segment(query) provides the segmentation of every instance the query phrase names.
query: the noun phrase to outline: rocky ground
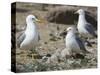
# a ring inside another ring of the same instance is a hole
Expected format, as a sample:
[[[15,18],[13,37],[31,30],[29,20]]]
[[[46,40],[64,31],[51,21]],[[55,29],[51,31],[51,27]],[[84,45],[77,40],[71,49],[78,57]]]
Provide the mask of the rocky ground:
[[[93,38],[89,40],[92,45],[92,47],[90,47],[86,45],[87,50],[91,51],[92,53],[93,54],[88,54],[83,58],[76,58],[70,57],[65,60],[59,60],[55,63],[52,62],[48,63],[45,61],[49,60],[44,57],[48,56],[48,58],[49,58],[54,55],[57,51],[58,50],[62,50],[66,48],[65,45],[65,38],[63,34],[65,32],[66,28],[75,24],[76,24],[76,20],[75,22],[72,15],[70,19],[69,17],[70,24],[69,22],[65,22],[63,21],[59,22],[59,19],[61,18],[61,20],[66,19],[67,21],[68,17],[66,16],[66,17],[59,17],[59,15],[62,16],[67,15],[64,13],[67,11],[70,12],[70,10],[73,16],[73,12],[80,8],[82,8],[86,10],[92,14],[93,14],[92,22],[96,24],[95,20],[96,20],[97,15],[96,11],[97,9],[93,7],[85,7],[79,6],[81,7],[73,6],[64,6],[56,5],[58,6],[53,5],[49,5],[49,7],[46,3],[44,6],[42,4],[38,5],[37,4],[17,3],[16,14],[16,39],[20,34],[24,29],[25,29],[26,25],[25,19],[27,15],[32,14],[36,15],[37,17],[41,19],[45,19],[47,21],[44,23],[37,23],[38,28],[40,35],[40,39],[39,44],[36,49],[37,51],[37,53],[32,54],[30,50],[20,50],[18,47],[16,50],[16,72],[26,72],[43,71],[48,71],[61,70],[78,69],[95,68],[97,67],[97,39],[95,38]],[[60,11],[61,13],[61,14],[56,12]],[[95,12],[90,12],[93,11],[94,11],[95,9]],[[90,18],[91,20],[91,16],[90,14]],[[96,25],[94,25],[95,27],[96,29]],[[62,10],[57,10],[60,9]],[[55,13],[56,15],[53,14]],[[71,21],[72,19],[72,23]],[[66,11],[65,10],[66,8]]]

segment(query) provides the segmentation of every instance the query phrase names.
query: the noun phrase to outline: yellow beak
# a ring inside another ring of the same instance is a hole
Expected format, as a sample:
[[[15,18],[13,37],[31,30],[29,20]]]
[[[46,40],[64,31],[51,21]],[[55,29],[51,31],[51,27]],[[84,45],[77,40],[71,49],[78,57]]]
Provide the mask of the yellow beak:
[[[36,22],[41,22],[41,20],[37,19],[36,18]]]
[[[46,21],[42,19],[40,20],[41,19],[36,19],[36,22],[41,23],[48,23]]]

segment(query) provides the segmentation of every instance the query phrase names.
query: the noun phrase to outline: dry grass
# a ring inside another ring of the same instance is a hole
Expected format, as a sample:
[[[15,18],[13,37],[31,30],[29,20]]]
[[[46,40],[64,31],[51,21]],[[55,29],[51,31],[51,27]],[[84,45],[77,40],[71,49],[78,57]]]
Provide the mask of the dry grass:
[[[17,67],[16,71],[19,72],[27,72],[44,71],[49,71],[60,70],[77,69],[94,68],[98,67],[97,66],[97,54],[96,56],[97,50],[97,44],[91,44],[95,46],[87,48],[89,49],[93,49],[95,53],[93,54],[89,54],[83,59],[75,58],[77,59],[71,58],[70,58],[64,61],[59,61],[57,64],[49,63],[50,64],[43,62],[41,58],[35,58],[31,56],[31,52],[28,50],[21,50],[17,48],[16,53],[16,69]],[[44,23],[40,24],[38,24],[38,28],[40,33],[40,37],[39,46],[37,46],[37,50],[41,57],[45,56],[43,55],[52,54],[50,55],[54,54],[54,52],[58,49],[66,48],[65,47],[65,43],[64,45],[65,41],[64,39],[61,35],[60,37],[60,33],[62,33],[69,25],[60,24],[52,23],[49,22],[45,24]],[[48,12],[48,10],[42,11],[41,4],[38,8],[37,5],[29,4],[24,4],[18,3],[17,5],[16,22],[17,25],[16,26],[18,30],[23,30],[21,29],[25,28],[26,24],[25,20],[26,16],[30,14],[34,14],[38,16],[40,16],[45,19],[46,19],[45,17]],[[45,8],[47,9],[51,9],[54,7],[50,6],[48,7]],[[27,11],[19,11],[19,9],[21,10],[22,9]],[[17,32],[17,37],[19,34],[19,32]],[[57,27],[59,27],[59,30],[57,30]],[[35,53],[34,56],[36,55]]]

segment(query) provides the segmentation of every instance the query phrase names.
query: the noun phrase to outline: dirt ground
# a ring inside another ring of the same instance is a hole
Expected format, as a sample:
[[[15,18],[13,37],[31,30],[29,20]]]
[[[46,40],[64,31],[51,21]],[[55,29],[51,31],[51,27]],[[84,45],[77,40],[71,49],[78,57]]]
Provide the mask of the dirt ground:
[[[32,54],[30,50],[20,50],[18,47],[16,50],[16,72],[26,72],[43,71],[48,71],[61,70],[78,69],[95,68],[97,67],[97,40],[96,38],[91,39],[90,42],[96,42],[96,43],[92,43],[92,47],[90,47],[86,46],[86,47],[88,50],[92,50],[93,52],[93,54],[87,54],[87,55],[84,59],[78,58],[68,58],[67,60],[63,61],[61,61],[55,64],[53,63],[45,63],[45,61],[42,61],[42,57],[47,55],[50,54],[48,55],[52,55],[57,51],[55,50],[61,49],[61,50],[65,48],[65,38],[62,36],[59,35],[63,32],[64,32],[65,29],[68,29],[66,28],[73,25],[61,24],[52,23],[45,21],[47,22],[43,23],[37,23],[38,28],[40,36],[40,38],[39,45],[35,48],[37,49],[37,53],[34,53],[32,57]],[[17,38],[24,29],[25,31],[26,23],[26,16],[30,15],[28,14],[33,14],[37,16],[37,17],[41,19],[45,19],[46,20],[46,16],[49,11],[48,10],[53,8],[54,7],[50,5],[50,6],[45,5],[45,8],[43,7],[41,7],[41,5],[29,3],[30,4],[24,3],[17,3],[16,10],[16,28],[17,32],[16,37]],[[47,9],[45,10],[43,9]]]

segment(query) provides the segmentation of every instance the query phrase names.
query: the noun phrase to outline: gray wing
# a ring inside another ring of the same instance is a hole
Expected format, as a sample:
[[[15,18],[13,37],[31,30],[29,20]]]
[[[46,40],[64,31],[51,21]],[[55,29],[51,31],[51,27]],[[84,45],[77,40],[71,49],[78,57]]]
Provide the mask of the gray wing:
[[[17,45],[19,48],[21,43],[22,43],[26,36],[25,33],[22,33],[17,39]]]
[[[88,32],[95,37],[97,37],[97,34],[96,34],[94,29],[92,25],[88,23],[87,23],[85,27]]]
[[[86,52],[86,49],[82,41],[79,37],[74,38],[76,39],[77,43],[79,46],[81,50],[85,50]]]

